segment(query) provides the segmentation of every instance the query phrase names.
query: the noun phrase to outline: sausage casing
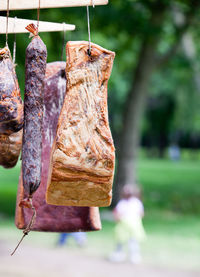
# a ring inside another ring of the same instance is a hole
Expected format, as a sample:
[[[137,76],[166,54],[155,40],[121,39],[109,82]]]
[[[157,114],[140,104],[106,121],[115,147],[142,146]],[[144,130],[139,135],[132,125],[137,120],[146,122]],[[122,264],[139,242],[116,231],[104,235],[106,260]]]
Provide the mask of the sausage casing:
[[[47,50],[45,45],[39,36],[36,34],[28,46],[26,50],[26,61],[25,68],[26,66],[25,86],[24,109],[24,129],[23,136],[22,159],[23,186],[30,196],[36,191],[40,184],[41,180],[41,165],[42,143],[42,133],[43,111],[43,105],[44,81],[46,68]],[[34,32],[34,25],[30,24],[27,28],[30,32]]]

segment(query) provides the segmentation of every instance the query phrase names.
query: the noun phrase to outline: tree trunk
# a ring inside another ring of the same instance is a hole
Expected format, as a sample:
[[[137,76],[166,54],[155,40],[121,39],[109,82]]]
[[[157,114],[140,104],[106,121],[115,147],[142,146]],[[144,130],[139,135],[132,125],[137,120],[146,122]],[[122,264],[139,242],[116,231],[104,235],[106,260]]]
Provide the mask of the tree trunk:
[[[124,115],[124,125],[120,140],[118,152],[118,162],[116,180],[114,188],[113,201],[114,206],[119,199],[119,197],[121,188],[126,184],[132,184],[133,186],[137,186],[136,165],[136,160],[138,152],[140,137],[140,125],[143,112],[145,106],[145,102],[148,90],[149,83],[153,72],[156,65],[156,59],[155,59],[160,36],[160,31],[164,18],[164,9],[162,10],[155,9],[152,14],[150,22],[151,25],[150,30],[154,29],[154,34],[150,34],[143,40],[136,69],[134,73],[133,84],[126,102],[125,109],[126,111]]]

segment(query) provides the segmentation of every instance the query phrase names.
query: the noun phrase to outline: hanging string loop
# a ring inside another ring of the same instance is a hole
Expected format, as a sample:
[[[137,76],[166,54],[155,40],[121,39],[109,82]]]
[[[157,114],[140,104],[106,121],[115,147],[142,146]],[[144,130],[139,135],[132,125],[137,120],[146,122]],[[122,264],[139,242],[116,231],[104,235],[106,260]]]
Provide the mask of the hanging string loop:
[[[23,231],[23,235],[19,242],[12,253],[11,254],[12,257],[22,242],[24,238],[28,235],[31,230],[33,225],[34,225],[36,218],[36,210],[32,202],[32,197],[27,198],[29,199],[25,199],[21,201],[19,205],[22,206],[26,207],[24,208],[28,208],[32,209],[32,215],[29,222],[27,226]]]
[[[6,46],[8,46],[8,25],[9,11],[9,0],[7,0],[7,11],[6,24]]]
[[[15,30],[16,22],[17,17],[15,15],[13,28],[14,36],[13,51],[13,64],[15,64],[16,56],[16,34]]]
[[[89,10],[89,6],[85,7],[87,8],[87,17],[88,31],[88,37],[89,45],[88,54],[90,57],[91,53],[91,40],[90,27],[90,23]]]
[[[87,18],[88,32],[88,39],[89,43],[88,54],[90,57],[91,53],[91,39],[90,24],[90,17],[89,10],[89,6],[85,7],[87,8]],[[95,8],[94,1],[95,0],[92,0],[92,4],[93,8]]]
[[[64,52],[66,37],[66,25],[64,21],[63,24],[63,39],[62,48],[61,57],[61,61],[64,61],[64,56],[63,58],[64,54]]]
[[[40,10],[40,0],[39,0],[37,12],[37,29],[39,33],[39,24]]]

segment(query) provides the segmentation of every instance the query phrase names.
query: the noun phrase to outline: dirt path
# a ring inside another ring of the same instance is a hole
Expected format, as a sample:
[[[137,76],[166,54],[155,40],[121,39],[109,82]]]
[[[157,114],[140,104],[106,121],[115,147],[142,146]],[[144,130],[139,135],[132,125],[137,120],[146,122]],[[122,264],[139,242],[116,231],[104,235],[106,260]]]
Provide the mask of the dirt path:
[[[150,266],[141,264],[136,266],[127,263],[121,264],[113,264],[101,258],[95,257],[90,257],[76,250],[70,251],[65,248],[63,249],[55,249],[40,247],[42,248],[27,246],[23,246],[12,258],[9,251],[15,247],[11,244],[9,245],[4,242],[0,241],[0,277],[65,277],[63,276],[72,277],[131,277],[135,276],[140,277],[200,277],[200,272],[186,271],[176,270]]]

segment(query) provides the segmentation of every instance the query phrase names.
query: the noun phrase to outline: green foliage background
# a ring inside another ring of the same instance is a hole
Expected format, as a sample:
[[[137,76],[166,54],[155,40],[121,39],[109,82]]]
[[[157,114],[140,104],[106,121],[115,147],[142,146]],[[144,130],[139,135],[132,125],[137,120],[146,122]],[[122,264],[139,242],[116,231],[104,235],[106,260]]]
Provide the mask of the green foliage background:
[[[114,131],[119,133],[123,124],[122,112],[125,108],[125,101],[131,86],[142,38],[148,33],[158,32],[149,26],[150,8],[155,1],[122,1],[116,0],[111,2],[106,6],[96,6],[94,9],[90,8],[91,33],[92,41],[106,48],[116,52],[116,56],[113,69],[112,76],[109,83],[109,107],[111,124]],[[191,132],[200,130],[200,116],[198,112],[200,101],[199,92],[196,91],[193,80],[191,66],[180,48],[177,54],[170,61],[167,65],[158,72],[154,73],[149,90],[150,95],[155,96],[161,94],[171,95],[174,99],[176,104],[176,110],[173,122],[170,127],[172,132],[178,129]],[[66,40],[88,40],[87,28],[86,9],[84,6],[79,8],[45,9],[40,10],[40,20],[56,22],[64,22],[77,25],[75,31],[66,33]],[[52,33],[40,33],[48,49],[48,62],[60,60],[63,44],[63,32]],[[17,65],[16,69],[22,94],[24,90],[24,76],[25,50],[30,40],[27,34],[17,34],[17,56],[16,61]],[[161,34],[162,39],[158,49],[159,54],[165,53],[170,47],[175,39],[175,29],[170,12],[170,7]],[[24,11],[10,11],[10,16],[22,18],[37,19],[37,10]],[[197,49],[197,55],[199,55],[199,28],[191,28],[190,32],[192,33]],[[183,9],[187,9],[187,1],[176,1]],[[12,51],[13,43],[13,35],[9,35],[9,45]],[[0,47],[5,46],[5,36],[1,35]],[[144,117],[143,129],[145,129],[148,119]],[[171,1],[165,1],[170,6]]]

